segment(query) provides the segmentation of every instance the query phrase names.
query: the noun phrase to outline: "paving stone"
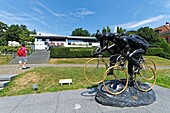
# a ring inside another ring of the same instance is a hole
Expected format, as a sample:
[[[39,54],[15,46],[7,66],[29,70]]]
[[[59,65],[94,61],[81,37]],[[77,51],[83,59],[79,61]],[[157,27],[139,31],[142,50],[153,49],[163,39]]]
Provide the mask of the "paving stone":
[[[59,94],[58,92],[52,92],[50,93],[35,94],[32,94],[28,95],[28,97],[20,104],[21,106],[24,105],[25,106],[26,105],[37,104],[41,104],[45,103],[43,104],[48,103],[57,103],[58,102]]]
[[[49,93],[33,94],[18,96],[4,97],[0,97],[0,113],[169,113],[170,111],[170,103],[168,103],[169,99],[168,98],[165,102],[164,98],[162,101],[162,96],[157,95],[157,100],[152,104],[146,106],[132,107],[118,107],[104,106],[100,104],[97,103],[94,98],[95,97],[92,93],[92,95],[86,95],[84,94],[88,94],[89,89],[82,89],[80,90],[72,90],[55,92]],[[167,88],[162,88],[162,90],[160,86],[159,92],[164,92],[164,90],[168,92],[166,93],[167,95],[170,91],[165,89]],[[155,87],[156,92],[158,91],[157,87]]]
[[[10,113],[15,110],[15,109],[27,96],[28,95],[24,95],[20,96],[12,96],[8,97],[10,96],[6,97],[0,97],[0,113]]]
[[[0,81],[0,88],[4,88],[10,81]]]
[[[19,74],[3,74],[5,75],[0,75],[0,81],[12,81],[10,80],[18,75]]]

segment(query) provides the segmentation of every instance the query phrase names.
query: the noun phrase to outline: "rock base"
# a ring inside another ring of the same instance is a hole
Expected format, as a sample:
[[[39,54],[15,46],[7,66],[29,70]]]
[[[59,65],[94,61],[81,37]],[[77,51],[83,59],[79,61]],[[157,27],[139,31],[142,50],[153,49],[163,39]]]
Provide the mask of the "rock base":
[[[107,93],[105,89],[104,88],[103,84],[102,83],[98,85],[97,91],[95,97],[96,101],[101,104],[104,105],[110,106],[123,107],[130,107],[134,106],[134,107],[147,105],[151,104],[156,100],[156,96],[153,90],[151,90],[147,92],[143,92],[138,89],[137,89],[136,85],[130,86],[128,86],[124,92],[118,95],[114,95]],[[107,82],[105,82],[108,86],[111,81],[106,81]],[[112,83],[116,81],[112,80]],[[144,84],[145,86],[148,84]]]

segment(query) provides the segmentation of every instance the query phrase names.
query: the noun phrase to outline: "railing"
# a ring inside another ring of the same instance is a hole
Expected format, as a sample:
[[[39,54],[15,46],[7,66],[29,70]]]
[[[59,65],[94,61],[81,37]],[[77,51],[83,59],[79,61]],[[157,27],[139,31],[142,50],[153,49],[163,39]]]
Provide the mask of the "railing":
[[[8,64],[9,62],[17,57],[17,55],[16,51],[15,51],[3,50],[5,51],[0,51],[0,61],[1,59],[0,65],[4,64]],[[28,56],[34,51],[29,50],[27,50],[27,56]]]

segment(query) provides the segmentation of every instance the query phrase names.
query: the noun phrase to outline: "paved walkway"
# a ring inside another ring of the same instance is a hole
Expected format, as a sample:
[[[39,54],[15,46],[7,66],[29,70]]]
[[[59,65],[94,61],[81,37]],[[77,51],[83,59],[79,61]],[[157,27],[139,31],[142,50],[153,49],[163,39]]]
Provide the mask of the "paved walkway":
[[[100,104],[98,104],[95,100],[95,92],[93,93],[88,93],[92,90],[90,89],[71,90],[67,91],[52,92],[37,94],[32,94],[16,96],[2,97],[0,97],[0,113],[117,113],[148,113],[169,113],[170,111],[170,89],[165,88],[157,86],[156,85],[153,89],[156,95],[156,100],[153,104],[145,106],[133,107],[116,107],[104,106]],[[18,68],[18,64],[14,64],[12,65],[8,65],[0,66],[0,75],[5,74],[17,74],[27,71],[25,70],[20,71]],[[54,65],[45,63],[43,64],[30,64],[26,65],[31,69],[37,67],[47,67],[51,66],[60,67],[82,67],[85,65],[81,64],[68,64]],[[159,67],[161,68],[165,68],[170,69],[169,67]],[[33,57],[36,58],[40,58],[38,57]]]
[[[132,107],[126,107],[120,108],[122,107],[116,107],[104,106],[96,102],[94,97],[95,93],[91,94],[87,93],[91,90],[89,89],[73,90],[65,91],[53,92],[49,93],[33,94],[17,96],[4,97],[0,97],[0,113],[169,113],[170,111],[170,103],[169,99],[170,95],[170,90],[168,89],[157,86],[154,87],[154,91],[156,94],[156,100],[155,102],[151,104],[146,106]]]
[[[48,61],[50,57],[50,51],[44,50],[38,50],[34,51],[31,55],[30,54],[27,58],[28,61],[27,64],[37,64],[48,63]],[[17,64],[18,62],[18,57],[16,57],[16,58],[9,62],[9,64]]]

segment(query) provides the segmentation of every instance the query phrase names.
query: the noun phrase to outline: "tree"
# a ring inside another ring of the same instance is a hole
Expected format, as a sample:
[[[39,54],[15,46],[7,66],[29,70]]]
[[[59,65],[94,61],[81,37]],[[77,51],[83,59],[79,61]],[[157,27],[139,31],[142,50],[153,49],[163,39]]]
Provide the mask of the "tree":
[[[136,32],[138,31],[132,30],[127,32],[129,35],[132,34],[138,34]]]
[[[28,30],[26,25],[21,25],[19,26],[20,30],[26,31],[27,30]]]
[[[91,36],[91,37],[95,37],[96,33],[92,33]]]
[[[83,28],[77,28],[73,31],[72,32],[71,36],[90,36],[90,33],[86,30],[81,29]]]
[[[124,29],[121,27],[117,27],[117,33],[121,35],[125,34],[123,33],[126,32],[126,29]]]
[[[8,28],[7,24],[6,24],[2,22],[0,22],[0,33],[6,31]]]
[[[103,26],[102,33],[102,34],[107,32],[106,28],[104,27]]]
[[[8,40],[6,41],[15,41],[19,42],[20,40],[19,35],[21,32],[21,31],[18,25],[12,25],[8,28],[10,29],[7,29],[4,35],[6,37],[4,38]]]
[[[141,27],[143,28],[139,28],[136,32],[136,34],[142,37],[147,40],[149,44],[154,45],[159,45],[163,43],[163,42],[158,34],[158,33],[155,32],[152,28],[146,27]]]
[[[109,32],[110,34],[111,30],[109,26],[105,27],[107,28],[103,27],[102,32],[102,34],[108,32]]]
[[[35,29],[32,31],[30,31],[30,34],[32,34],[36,35],[37,33]]]
[[[21,30],[21,33],[19,35],[19,42],[24,43],[25,41],[28,42],[29,40],[29,30]]]
[[[36,34],[36,30],[30,31],[28,30],[26,25],[19,25],[21,26],[17,25],[11,25],[9,28],[6,23],[5,25],[3,22],[0,22],[0,45],[4,45],[3,46],[8,44],[8,41],[16,41],[20,43],[30,42],[34,42],[35,38],[34,36],[30,36],[30,34]]]
[[[110,34],[111,30],[109,26],[108,25],[106,29],[107,31],[108,32],[109,32]]]
[[[5,39],[4,34],[5,32],[8,28],[7,24],[6,24],[2,22],[0,22],[0,45],[5,46],[7,45],[7,39]]]
[[[22,43],[32,42],[33,43],[35,39],[35,37],[34,36],[30,36],[30,34],[36,34],[36,30],[30,31],[28,30],[26,25],[20,25],[19,28],[20,26],[21,33],[19,35],[20,40],[18,40]]]

